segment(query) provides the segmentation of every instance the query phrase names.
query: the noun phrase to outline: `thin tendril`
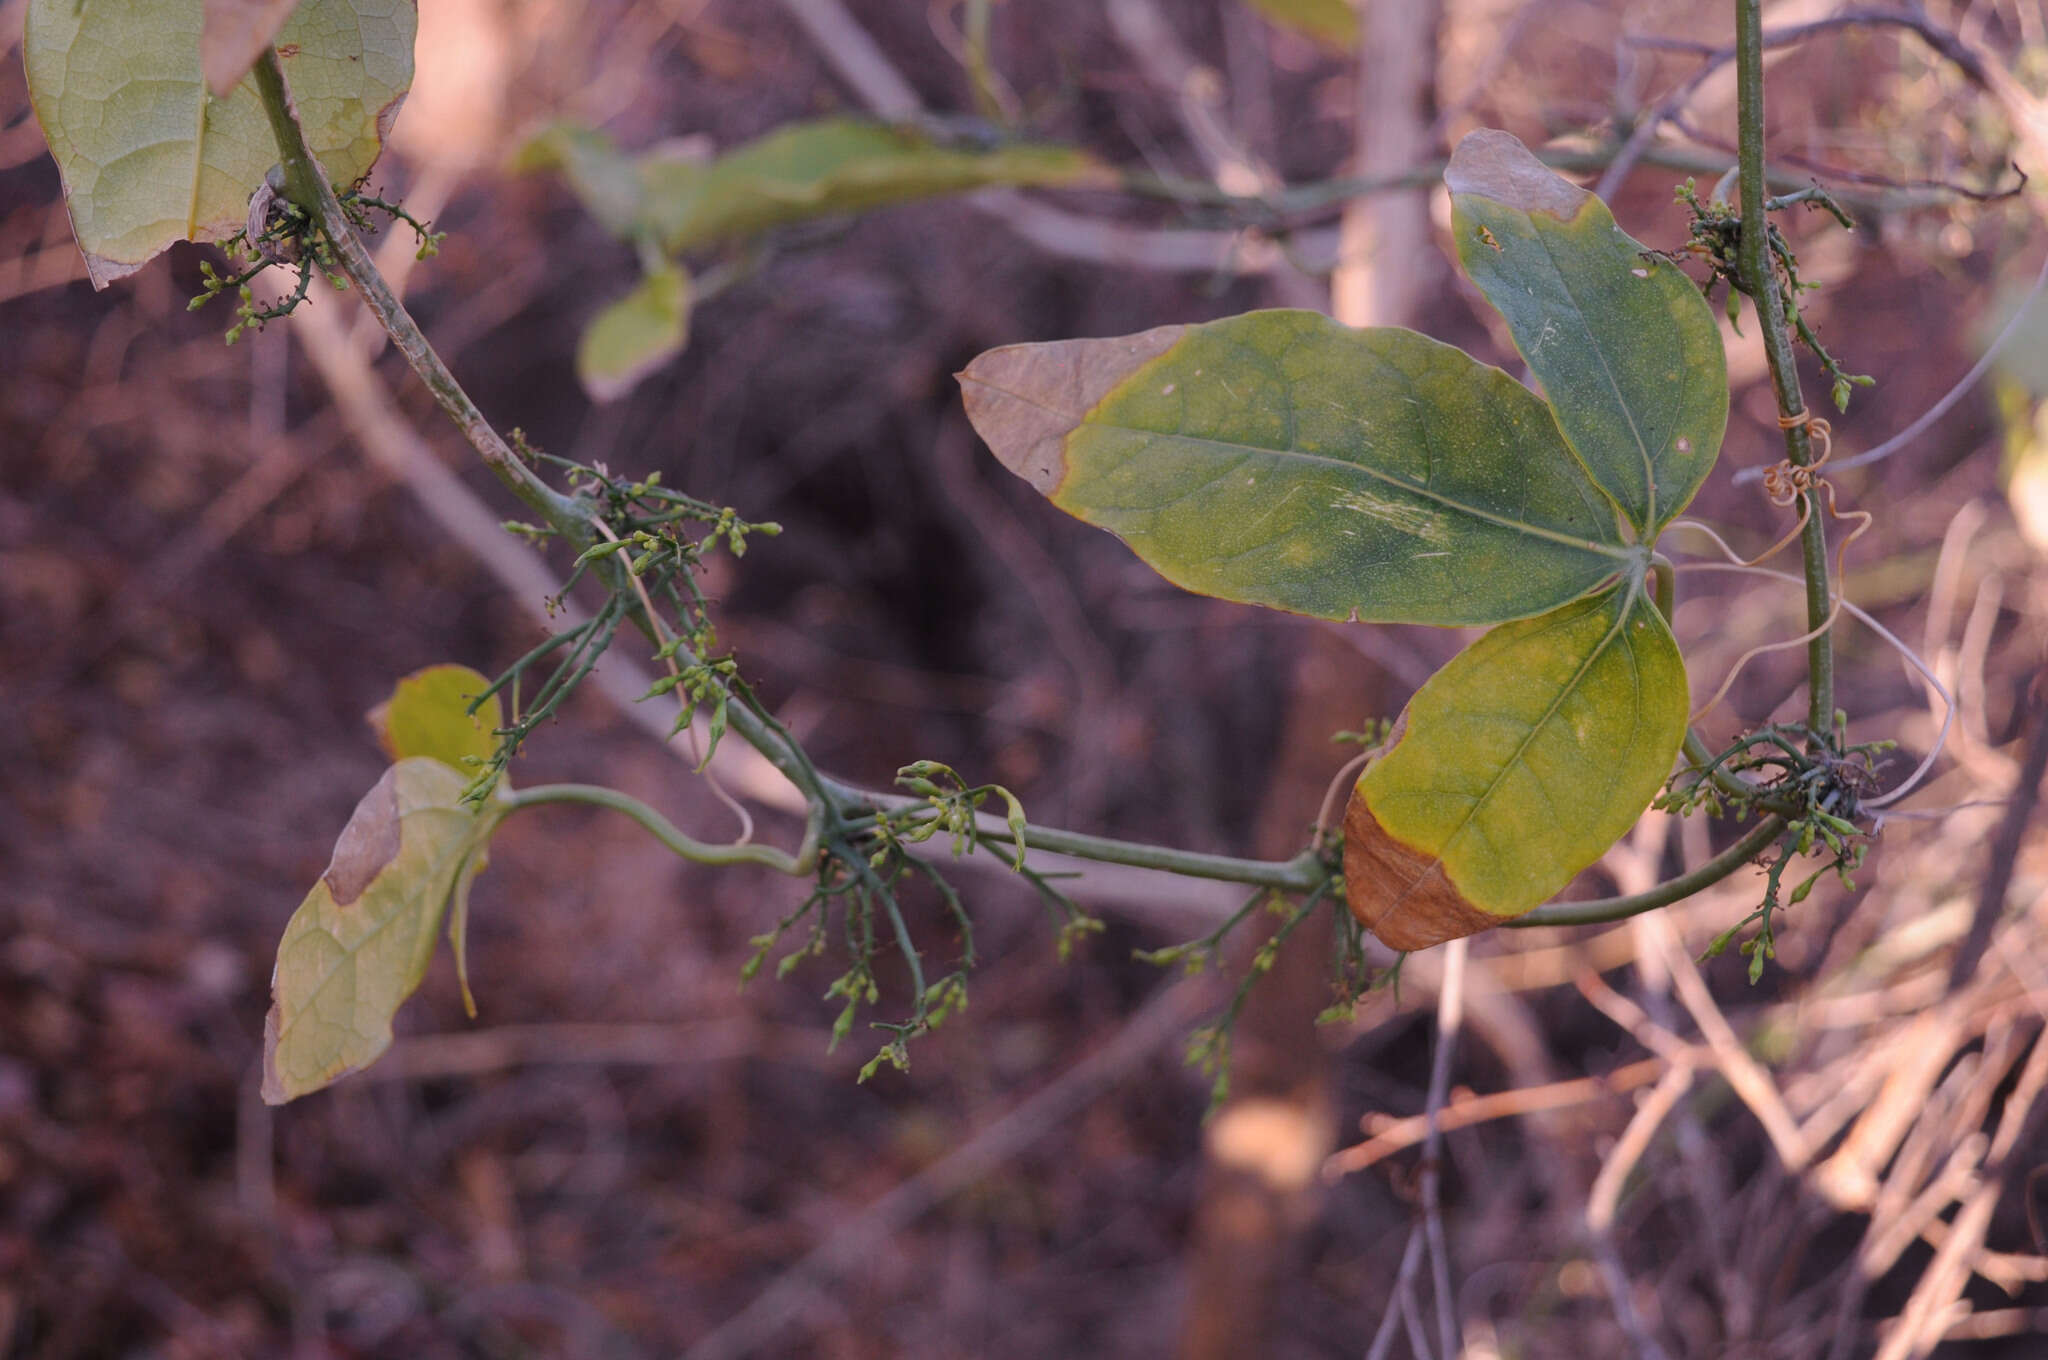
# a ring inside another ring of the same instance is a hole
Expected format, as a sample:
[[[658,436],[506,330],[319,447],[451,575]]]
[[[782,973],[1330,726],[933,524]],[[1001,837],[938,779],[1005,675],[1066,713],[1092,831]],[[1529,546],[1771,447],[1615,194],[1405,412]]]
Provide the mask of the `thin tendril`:
[[[1744,559],[1713,529],[1703,522],[1683,519],[1674,520],[1667,526],[1667,530],[1686,529],[1702,534],[1711,540],[1731,562],[1743,565],[1759,565],[1787,547],[1798,538],[1804,527],[1810,508],[1802,502],[1799,518],[1788,532],[1768,549],[1752,558]]]
[[[1784,508],[1797,503],[1800,517],[1790,532],[1759,556],[1744,561],[1712,528],[1694,521],[1675,521],[1672,527],[1690,528],[1710,538],[1734,566],[1755,567],[1788,545],[1802,532],[1816,502],[1815,489],[1826,491],[1828,515],[1835,520],[1853,519],[1858,523],[1837,546],[1835,580],[1846,580],[1846,554],[1849,546],[1872,527],[1875,518],[1869,511],[1840,511],[1833,483],[1817,473],[1832,453],[1828,422],[1807,415],[1802,418],[1780,418],[1780,425],[1805,424],[1821,444],[1820,454],[1806,467],[1784,461],[1765,471],[1765,486],[1772,502]],[[1735,661],[1712,696],[1690,713],[1688,723],[1695,723],[1720,702],[1748,663],[1761,654],[1803,645],[1831,629],[1848,602],[1840,590],[1835,590],[1828,617],[1799,637],[1754,646]]]
[[[1383,753],[1383,746],[1374,746],[1346,762],[1333,777],[1327,789],[1314,825],[1318,840],[1330,830],[1338,799],[1343,792],[1351,786],[1359,772],[1371,761]]]
[[[2048,259],[2044,259],[2041,269],[2025,297],[2000,333],[1978,361],[1953,388],[1906,428],[1876,447],[1836,464],[1838,470],[1868,465],[1897,453],[1950,410],[1979,382],[2017,331],[2048,282]],[[1764,469],[1746,468],[1736,473],[1733,480],[1738,486],[1764,476]]]
[[[1944,748],[1955,717],[1955,701],[1933,672],[1912,649],[1866,611],[1845,599],[1840,601],[1840,607],[1870,628],[1897,651],[1922,678],[1926,687],[1941,698],[1945,712],[1936,741],[1924,759],[1901,785],[1887,794],[1859,801],[1864,808],[1882,808],[1904,797],[1917,786]],[[1700,562],[1676,564],[1679,571],[1710,571],[1754,575],[1803,586],[1803,579],[1774,569],[1735,564]]]
[[[1765,653],[1801,646],[1830,629],[1843,610],[1844,599],[1838,594],[1829,615],[1816,627],[1796,637],[1758,645],[1743,653],[1729,668],[1720,685],[1709,698],[1694,709],[1688,718],[1688,725],[1697,724],[1703,716],[1721,702],[1741,672],[1751,660]]]
[[[1912,820],[1935,820],[1944,818],[1960,811],[1984,807],[2005,807],[2011,804],[2010,798],[1968,800],[1958,803],[1930,808],[1897,810],[1882,814],[1889,819]]]

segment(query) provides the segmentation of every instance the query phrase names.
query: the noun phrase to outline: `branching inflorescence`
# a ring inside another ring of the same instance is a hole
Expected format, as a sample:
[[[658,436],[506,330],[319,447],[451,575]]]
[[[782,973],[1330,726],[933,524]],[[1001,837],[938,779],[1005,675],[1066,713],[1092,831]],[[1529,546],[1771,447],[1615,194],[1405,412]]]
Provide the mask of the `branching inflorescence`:
[[[1726,310],[1730,323],[1739,330],[1739,299],[1752,288],[1741,276],[1740,247],[1744,223],[1739,210],[1723,198],[1729,180],[1725,179],[1705,202],[1698,195],[1695,181],[1688,179],[1676,189],[1675,198],[1691,212],[1690,239],[1682,254],[1705,261],[1712,270],[1703,288],[1710,293],[1717,283],[1727,282]],[[1847,411],[1854,388],[1874,385],[1873,376],[1848,372],[1826,348],[1797,305],[1801,294],[1820,286],[1799,276],[1796,257],[1780,229],[1767,221],[1773,284],[1785,313],[1799,337],[1820,362],[1831,385],[1831,398],[1838,411]],[[1778,212],[1802,204],[1830,215],[1844,230],[1854,230],[1854,220],[1825,189],[1815,186],[1764,200],[1765,213]]]
[[[742,977],[756,977],[781,941],[797,938],[774,964],[778,978],[828,951],[836,934],[847,965],[823,994],[841,1005],[831,1029],[835,1044],[849,1035],[860,1013],[884,998],[877,962],[892,955],[908,979],[909,1010],[901,1019],[872,1022],[888,1038],[861,1073],[864,1080],[884,1064],[907,1066],[909,1041],[931,1030],[968,1003],[968,975],[976,961],[972,917],[930,848],[942,837],[953,860],[982,850],[998,855],[1034,890],[1051,914],[1060,958],[1103,925],[1029,861],[1031,827],[1018,797],[1000,784],[971,785],[948,764],[919,760],[897,772],[904,798],[880,799],[820,779],[805,848],[779,868],[816,877],[811,893],[771,929],[755,937]],[[653,656],[670,667],[642,699],[672,695],[679,703],[673,733],[682,734],[705,711],[707,742],[697,768],[707,768],[736,708],[800,752],[757,698],[731,655],[714,655],[719,637],[698,578],[706,554],[720,549],[740,557],[753,535],[774,536],[780,529],[662,486],[658,475],[636,481],[536,450],[515,431],[512,442],[523,458],[556,474],[600,526],[601,540],[577,556],[560,596],[601,572],[607,595],[594,613],[520,657],[469,702],[472,713],[495,696],[508,700],[510,716],[464,797],[477,804],[492,798],[521,746],[587,677],[628,621],[659,643]],[[1218,1097],[1226,1090],[1229,1036],[1250,986],[1270,967],[1274,950],[1299,922],[1328,904],[1337,881],[1330,867],[1294,904],[1283,887],[1263,887],[1252,897],[1286,914],[1285,924],[1259,949],[1231,1007],[1200,1036],[1201,1061],[1216,1076]],[[955,936],[946,971],[930,981],[903,896],[917,882],[928,884]],[[1360,995],[1382,976],[1368,961],[1357,922],[1342,912],[1332,1017],[1351,1014]],[[1147,956],[1158,962],[1214,956],[1250,910],[1238,913],[1203,940]],[[537,543],[557,536],[545,526],[521,522],[506,526]],[[523,806],[550,798],[547,789],[511,795]],[[520,697],[529,674],[544,671],[527,700]],[[620,807],[652,827],[654,814]],[[984,808],[1002,807],[999,831]],[[1321,854],[1334,865],[1335,845],[1326,843]]]
[[[228,260],[248,266],[228,275],[220,274],[209,259],[201,261],[202,290],[189,301],[187,310],[198,310],[223,294],[232,292],[238,300],[235,323],[225,334],[231,345],[251,326],[260,330],[267,322],[288,316],[306,300],[315,274],[323,275],[338,292],[349,286],[330,238],[316,218],[284,195],[283,173],[275,168],[252,198],[247,226],[220,242]],[[418,243],[417,258],[424,261],[436,255],[446,233],[432,231],[402,206],[376,195],[350,188],[336,196],[350,226],[363,231],[372,227],[371,209],[382,212],[390,222],[404,221],[413,231]],[[294,286],[275,302],[257,303],[252,285],[255,278],[273,266],[291,269],[296,275]]]

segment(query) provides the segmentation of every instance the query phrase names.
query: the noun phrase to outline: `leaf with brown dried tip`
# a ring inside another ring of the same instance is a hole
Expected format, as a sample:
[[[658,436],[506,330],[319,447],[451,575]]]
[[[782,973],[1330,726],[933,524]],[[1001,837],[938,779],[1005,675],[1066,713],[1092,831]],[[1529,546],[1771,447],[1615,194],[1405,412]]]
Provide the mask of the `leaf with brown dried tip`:
[[[273,977],[273,1004],[264,1026],[262,1098],[274,1105],[322,1088],[371,1062],[390,1046],[392,1017],[424,975],[449,900],[479,868],[478,853],[504,810],[492,802],[478,809],[460,803],[467,778],[442,760],[423,756],[401,760],[362,798],[336,844],[332,861],[284,929]]]
[[[1357,782],[1345,818],[1346,897],[1358,920],[1394,949],[1419,949],[1486,929],[1539,905],[1595,860],[1635,822],[1670,770],[1684,732],[1688,696],[1683,662],[1659,611],[1638,591],[1620,587],[1535,618],[1499,626],[1451,661],[1414,695],[1395,728],[1390,747]]]
[[[954,376],[962,388],[964,406],[971,423],[1003,465],[1048,497],[1055,495],[1066,475],[1065,441],[1105,397],[1142,366],[1175,347],[1189,327],[1171,324],[1129,336],[1009,345],[985,352]]]
[[[276,40],[281,29],[297,7],[299,0],[205,0],[204,19],[201,40],[201,62],[207,85],[216,97],[226,97],[252,68],[260,54]]]
[[[1622,571],[1640,554],[1623,544],[1612,506],[1586,476],[1539,399],[1504,374],[1428,337],[1396,328],[1354,330],[1309,311],[1273,310],[1119,338],[1004,347],[977,357],[960,376],[970,420],[1000,460],[1069,513],[1116,534],[1169,581],[1198,593],[1326,618],[1449,625],[1498,622],[1551,610]]]

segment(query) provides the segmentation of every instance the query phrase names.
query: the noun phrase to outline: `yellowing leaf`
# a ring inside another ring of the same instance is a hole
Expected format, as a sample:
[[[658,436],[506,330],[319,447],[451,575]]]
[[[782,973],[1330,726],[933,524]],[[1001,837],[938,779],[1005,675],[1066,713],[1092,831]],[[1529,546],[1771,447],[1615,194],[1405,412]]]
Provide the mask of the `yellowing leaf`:
[[[1358,14],[1349,0],[1248,0],[1252,7],[1274,23],[1302,33],[1331,48],[1348,52],[1356,48],[1358,41]]]
[[[2036,443],[2012,461],[2006,483],[2006,494],[2022,535],[2038,554],[2048,556],[2048,444]]]
[[[273,978],[273,1005],[265,1023],[262,1097],[274,1105],[321,1088],[371,1062],[390,1045],[392,1016],[423,978],[445,909],[477,865],[476,855],[502,811],[490,803],[478,810],[459,802],[468,778],[437,758],[412,756],[393,765],[358,805],[336,844],[331,864],[286,925]]]
[[[682,351],[687,341],[691,304],[690,276],[679,267],[669,266],[647,273],[630,293],[605,307],[589,324],[579,342],[576,363],[578,377],[592,400],[602,403],[621,397],[643,378]]]
[[[209,91],[224,98],[248,74],[262,51],[273,43],[300,0],[206,0],[201,45],[202,67]]]
[[[420,756],[437,759],[474,779],[479,765],[493,754],[498,740],[494,732],[503,724],[502,706],[495,693],[478,705],[474,716],[468,711],[472,701],[490,687],[488,679],[473,669],[455,664],[443,664],[419,670],[398,682],[391,697],[366,715],[381,747],[394,762]],[[455,887],[449,913],[448,932],[466,1010],[473,1019],[477,1009],[469,985],[466,954],[469,884],[488,864],[488,854],[481,841]],[[509,783],[501,778],[495,790],[499,797],[507,793]]]
[[[474,715],[467,712],[470,702],[489,688],[490,681],[470,667],[445,663],[419,670],[399,681],[390,699],[369,712],[368,719],[385,753],[395,762],[418,756],[433,757],[474,778],[477,763],[489,758],[497,747],[496,729],[503,725],[502,709],[496,694],[485,700]]]
[[[202,70],[203,0],[31,0],[23,41],[32,104],[60,170],[72,223],[96,288],[133,272],[176,240],[220,240],[244,226],[249,198],[279,156],[253,83],[245,79],[224,99],[210,94]],[[415,0],[305,0],[275,37],[309,142],[336,184],[351,184],[369,172],[412,77]]]
[[[1451,661],[1415,694],[1397,723],[1391,747],[1360,777],[1345,822],[1345,880],[1350,909],[1381,941],[1398,950],[1418,949],[1484,930],[1541,903],[1599,856],[1635,821],[1669,772],[1684,732],[1688,697],[1683,662],[1660,613],[1640,592],[1623,587],[1566,606],[1540,617],[1499,626]]]

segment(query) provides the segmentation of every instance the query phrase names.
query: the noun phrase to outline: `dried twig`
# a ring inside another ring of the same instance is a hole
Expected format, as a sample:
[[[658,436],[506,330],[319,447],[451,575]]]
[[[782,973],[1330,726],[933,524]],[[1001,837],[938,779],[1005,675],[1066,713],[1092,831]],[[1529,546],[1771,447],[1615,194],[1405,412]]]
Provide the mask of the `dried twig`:
[[[1610,198],[1658,136],[1664,124],[1675,121],[1706,81],[1737,58],[1736,46],[1716,46],[1685,39],[1643,35],[1626,39],[1631,46],[1696,53],[1703,58],[1702,64],[1637,122],[1595,190],[1601,198]],[[1981,58],[1950,31],[1940,27],[1917,8],[1848,8],[1819,19],[1763,31],[1761,44],[1766,50],[1786,47],[1826,32],[1852,27],[1890,26],[1909,30],[1964,72],[1973,82],[1990,89],[1992,78]]]
[[[1397,1334],[1396,1329],[1410,1313],[1408,1303],[1413,1297],[1412,1280],[1421,1260],[1424,1248],[1422,1224],[1417,1224],[1410,1232],[1389,1298],[1389,1303],[1367,1351],[1367,1360],[1386,1360]]]
[[[1622,1188],[1666,1118],[1691,1088],[1695,1069],[1690,1061],[1679,1061],[1668,1066],[1661,1079],[1643,1100],[1623,1134],[1605,1160],[1590,1192],[1585,1212],[1587,1227],[1598,1237],[1611,1233]]]
[[[2004,818],[1993,841],[1969,933],[1954,958],[1949,979],[1950,992],[1958,991],[1972,977],[2004,911],[2023,837],[2038,803],[2044,772],[2048,772],[2048,681],[2038,674],[2026,692],[2025,736],[2026,754],[2012,791]]]
[[[1439,1115],[1438,1126],[1443,1133],[1491,1121],[1575,1107],[1653,1083],[1668,1067],[1662,1059],[1649,1059],[1623,1066],[1604,1077],[1586,1077],[1483,1095],[1466,1095],[1452,1100]],[[1331,1180],[1362,1170],[1426,1140],[1430,1124],[1425,1114],[1398,1119],[1382,1116],[1366,1116],[1367,1140],[1334,1153],[1325,1163],[1324,1176]]]
[[[1425,1114],[1429,1128],[1425,1138],[1421,1183],[1424,1220],[1432,1270],[1440,1344],[1446,1360],[1458,1353],[1458,1332],[1441,1204],[1442,1129],[1439,1117],[1448,1098],[1449,1078],[1464,1016],[1463,1008],[1468,940],[1460,938],[1445,946],[1443,985],[1439,996],[1437,1046],[1433,1061]]]

